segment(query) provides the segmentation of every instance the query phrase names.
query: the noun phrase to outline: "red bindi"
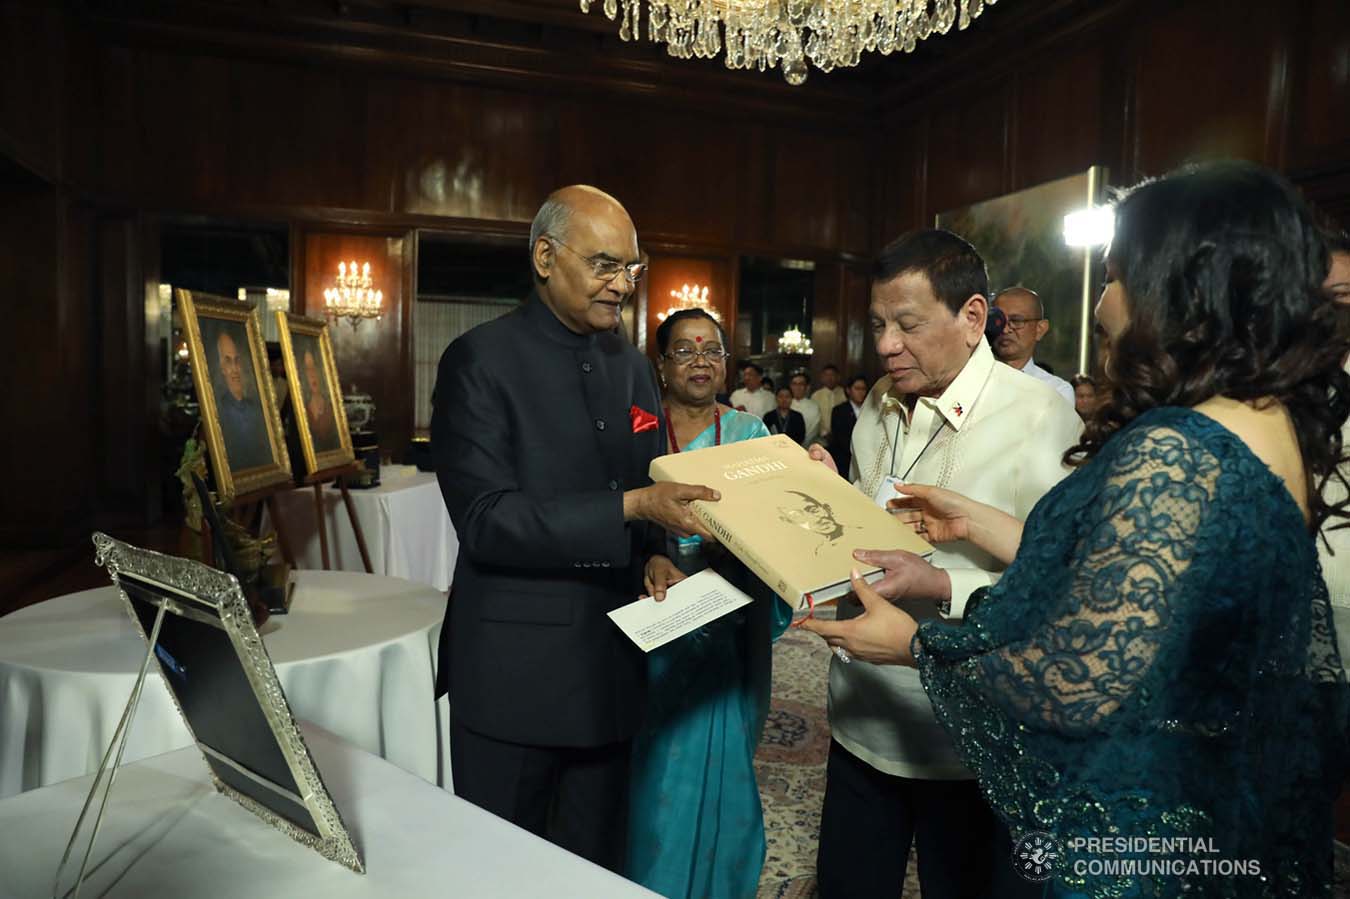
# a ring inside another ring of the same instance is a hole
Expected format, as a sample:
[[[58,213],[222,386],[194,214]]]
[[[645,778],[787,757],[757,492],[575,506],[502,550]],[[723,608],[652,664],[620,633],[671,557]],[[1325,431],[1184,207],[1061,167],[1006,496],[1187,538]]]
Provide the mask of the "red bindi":
[[[700,335],[695,337],[696,343],[701,343],[703,339]]]

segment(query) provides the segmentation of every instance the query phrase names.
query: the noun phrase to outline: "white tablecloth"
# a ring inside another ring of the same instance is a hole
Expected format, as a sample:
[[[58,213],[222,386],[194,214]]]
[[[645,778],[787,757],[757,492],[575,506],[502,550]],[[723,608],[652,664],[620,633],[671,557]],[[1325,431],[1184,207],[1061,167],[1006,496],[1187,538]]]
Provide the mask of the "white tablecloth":
[[[292,612],[271,618],[260,631],[294,713],[432,783],[449,787],[448,706],[432,701],[437,642],[445,607],[445,596],[427,585],[377,575],[298,571]],[[0,618],[0,798],[96,771],[130,694],[146,648],[111,586],[49,600]],[[153,664],[134,720],[124,760],[132,761],[190,745],[189,735]]]
[[[369,489],[350,491],[375,573],[405,578],[446,591],[451,582],[459,545],[434,474],[418,472],[413,466],[388,466],[381,469],[381,486]],[[277,498],[298,568],[320,570],[323,566],[312,487],[279,494]],[[331,567],[335,570],[365,571],[340,491],[330,485],[323,488]]]
[[[124,767],[118,775],[89,867],[95,871],[82,893],[86,896],[150,899],[312,897],[338,899],[446,896],[458,899],[502,899],[506,897],[621,899],[656,895],[311,727],[303,728],[318,769],[366,862],[367,873],[361,876],[332,863],[267,826],[210,787],[206,767],[195,747]],[[0,801],[0,897],[20,899],[49,896],[61,854],[93,778],[85,777]],[[62,884],[68,889],[75,873],[69,872]]]

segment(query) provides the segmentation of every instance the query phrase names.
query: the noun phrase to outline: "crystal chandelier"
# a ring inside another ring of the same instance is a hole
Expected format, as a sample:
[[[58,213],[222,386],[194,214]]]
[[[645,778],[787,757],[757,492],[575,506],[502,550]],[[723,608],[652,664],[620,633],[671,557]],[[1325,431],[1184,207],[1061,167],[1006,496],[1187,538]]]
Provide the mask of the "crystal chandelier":
[[[689,284],[684,284],[680,291],[671,290],[672,304],[666,311],[657,313],[658,321],[663,321],[668,317],[679,311],[687,309],[698,309],[708,314],[720,324],[722,319],[717,311],[710,306],[708,299],[708,286],[700,287],[696,284],[691,288]]]
[[[356,261],[351,261],[349,269],[348,264],[340,261],[335,286],[324,290],[325,314],[333,318],[347,317],[354,327],[363,319],[373,318],[378,319],[382,316],[382,291],[371,289],[370,265],[367,261],[359,270]]]
[[[810,355],[814,353],[809,338],[804,338],[799,328],[795,326],[784,331],[783,335],[779,338],[777,346],[779,353],[791,355]]]
[[[898,50],[911,53],[921,39],[949,32],[953,25],[963,30],[996,0],[646,0],[649,40],[666,43],[669,55],[679,58],[712,58],[724,50],[727,68],[739,69],[780,67],[787,82],[798,86],[806,80],[808,60],[823,72],[858,64],[863,51],[877,51],[886,56]],[[603,0],[603,13],[612,21],[621,14],[620,37],[625,41],[638,40],[643,0]],[[588,14],[594,0],[580,0],[580,11]]]

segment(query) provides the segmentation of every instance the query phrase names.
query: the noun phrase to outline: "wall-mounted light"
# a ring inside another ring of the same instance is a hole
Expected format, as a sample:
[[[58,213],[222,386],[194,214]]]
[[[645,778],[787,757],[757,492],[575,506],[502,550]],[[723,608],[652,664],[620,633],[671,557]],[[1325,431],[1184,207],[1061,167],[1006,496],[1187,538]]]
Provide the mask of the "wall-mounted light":
[[[665,311],[657,314],[658,321],[664,321],[669,316],[686,309],[699,309],[709,314],[717,322],[721,323],[721,316],[710,304],[708,298],[709,288],[704,286],[684,284],[680,291],[671,290],[672,305]]]
[[[1115,219],[1114,206],[1096,206],[1067,214],[1064,218],[1063,231],[1066,245],[1073,247],[1094,247],[1108,244],[1113,236]]]
[[[369,262],[365,262],[358,272],[357,262],[353,260],[349,264],[340,261],[334,287],[323,290],[325,314],[334,319],[346,317],[354,327],[363,319],[372,318],[379,319],[382,315],[382,291],[373,289]]]

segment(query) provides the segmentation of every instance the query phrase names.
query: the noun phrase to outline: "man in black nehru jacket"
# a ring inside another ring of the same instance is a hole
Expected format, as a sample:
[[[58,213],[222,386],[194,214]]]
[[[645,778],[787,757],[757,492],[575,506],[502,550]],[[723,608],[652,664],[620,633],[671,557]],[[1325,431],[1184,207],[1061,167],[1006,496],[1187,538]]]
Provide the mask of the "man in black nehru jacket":
[[[630,741],[641,720],[646,660],[605,614],[646,591],[659,594],[680,576],[663,552],[662,526],[680,534],[704,533],[688,506],[691,500],[718,498],[707,487],[649,483],[647,466],[665,447],[660,397],[651,364],[617,332],[621,309],[644,273],[633,223],[617,200],[594,188],[574,185],[551,194],[536,216],[529,235],[534,291],[520,308],[453,341],[441,359],[433,402],[432,447],[440,487],[461,544],[439,652],[438,691],[450,693],[452,775],[457,795],[616,872],[624,859]]]

